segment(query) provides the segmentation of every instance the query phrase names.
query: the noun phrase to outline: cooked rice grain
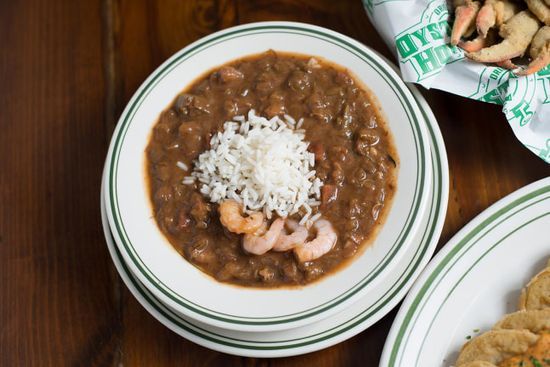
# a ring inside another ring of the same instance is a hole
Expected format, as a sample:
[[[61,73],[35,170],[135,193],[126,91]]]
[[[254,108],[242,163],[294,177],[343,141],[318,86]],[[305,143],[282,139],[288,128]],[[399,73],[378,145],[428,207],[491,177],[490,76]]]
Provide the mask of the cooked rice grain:
[[[297,121],[286,114],[283,120],[276,116],[269,120],[255,114],[255,110],[250,110],[247,116],[235,116],[232,121],[225,122],[223,131],[213,136],[210,143],[211,149],[202,153],[194,163],[193,177],[201,183],[200,192],[209,197],[211,202],[219,203],[227,199],[233,199],[243,203],[245,212],[262,211],[270,218],[273,211],[282,218],[299,212],[304,213],[301,222],[307,221],[313,211],[309,203],[316,205],[320,197],[320,188],[323,184],[315,175],[313,154],[307,150],[308,143],[304,141],[305,130],[295,130],[295,127],[301,127],[302,119]]]

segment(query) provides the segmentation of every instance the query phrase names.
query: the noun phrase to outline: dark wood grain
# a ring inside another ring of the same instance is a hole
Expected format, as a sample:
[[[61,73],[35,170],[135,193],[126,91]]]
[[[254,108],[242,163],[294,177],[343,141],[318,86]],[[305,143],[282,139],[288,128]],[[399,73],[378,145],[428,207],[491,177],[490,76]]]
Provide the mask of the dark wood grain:
[[[164,0],[14,1],[0,2],[0,113],[0,365],[107,366],[376,366],[396,309],[366,331],[347,341],[321,351],[301,356],[277,359],[259,359],[236,357],[208,350],[183,339],[161,325],[144,310],[124,287],[110,262],[101,231],[98,200],[101,169],[109,139],[118,117],[135,90],[154,69],[177,50],[212,32],[238,24],[268,20],[286,20],[313,23],[344,33],[391,57],[390,53],[368,21],[360,0],[257,0],[204,0],[196,1]],[[451,180],[449,206],[440,246],[477,214],[507,194],[550,173],[549,167],[517,142],[499,107],[468,100],[435,90],[422,90],[438,119],[448,150]]]
[[[6,1],[0,3],[0,43],[2,47],[0,63],[0,239],[0,366],[16,366],[105,365],[111,363],[118,344],[122,325],[113,288],[115,283],[100,227],[98,198],[101,171],[107,139],[103,122],[104,94],[101,7],[100,1],[78,2]]]
[[[503,107],[466,99],[439,91],[432,90],[424,93],[438,120],[445,142],[449,158],[450,180],[449,203],[446,220],[439,246],[443,245],[462,227],[486,208],[508,194],[527,184],[550,175],[550,167],[531,153],[519,143],[501,111]]]

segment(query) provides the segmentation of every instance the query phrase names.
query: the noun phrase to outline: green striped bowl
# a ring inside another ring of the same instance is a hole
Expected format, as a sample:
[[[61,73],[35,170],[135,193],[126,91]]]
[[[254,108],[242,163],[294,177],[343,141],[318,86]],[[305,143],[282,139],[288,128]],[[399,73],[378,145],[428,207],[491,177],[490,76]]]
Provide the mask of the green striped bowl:
[[[421,219],[426,216],[429,202],[429,184],[432,178],[429,137],[420,111],[411,93],[391,67],[371,50],[350,38],[326,29],[305,24],[282,22],[267,22],[235,27],[219,32],[193,43],[173,56],[152,73],[135,94],[122,114],[112,139],[108,153],[105,192],[108,218],[118,249],[129,267],[143,285],[156,297],[173,310],[185,316],[212,326],[243,331],[269,331],[293,328],[320,320],[341,311],[361,298],[392,270],[407,249],[418,230]],[[299,288],[269,289],[256,289],[237,287],[217,282],[184,260],[166,240],[154,222],[144,178],[145,157],[144,152],[152,126],[160,113],[181,90],[198,76],[211,68],[241,57],[262,52],[269,49],[299,53],[318,56],[346,67],[374,92],[392,130],[400,161],[397,190],[385,224],[372,245],[345,268],[313,284]]]

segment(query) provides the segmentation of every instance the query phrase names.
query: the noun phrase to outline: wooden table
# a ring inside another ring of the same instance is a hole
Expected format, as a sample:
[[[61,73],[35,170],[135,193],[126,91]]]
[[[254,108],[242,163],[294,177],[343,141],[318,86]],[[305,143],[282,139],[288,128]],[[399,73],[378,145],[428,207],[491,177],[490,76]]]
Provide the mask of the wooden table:
[[[289,358],[266,360],[237,357],[211,351],[187,341],[167,329],[149,315],[133,298],[119,279],[108,254],[101,229],[99,209],[100,176],[109,140],[117,119],[128,100],[147,75],[177,50],[212,32],[238,24],[266,20],[294,20],[321,25],[346,34],[391,57],[390,53],[370,24],[359,0],[242,1],[238,0],[203,1],[105,0],[70,1],[9,0],[0,3],[0,214],[0,366],[7,366],[198,366],[202,365],[271,366],[377,366],[386,335],[395,315],[395,310],[367,330],[346,342],[312,354]],[[498,199],[527,184],[550,174],[549,166],[533,155],[517,141],[498,106],[468,100],[442,92],[423,90],[438,119],[448,150],[451,180],[448,211],[440,246],[472,218]]]

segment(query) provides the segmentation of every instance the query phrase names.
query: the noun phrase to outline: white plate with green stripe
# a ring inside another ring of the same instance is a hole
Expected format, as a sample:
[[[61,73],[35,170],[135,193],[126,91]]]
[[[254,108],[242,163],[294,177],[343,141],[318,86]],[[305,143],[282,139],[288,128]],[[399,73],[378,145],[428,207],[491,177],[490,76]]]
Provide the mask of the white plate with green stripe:
[[[375,288],[350,307],[331,317],[308,325],[292,329],[266,333],[234,331],[212,327],[193,320],[175,312],[165,305],[141,284],[135,275],[131,272],[114,243],[104,209],[105,203],[102,196],[102,216],[105,234],[109,250],[120,275],[130,291],[146,310],[162,324],[183,337],[207,348],[236,355],[256,357],[280,357],[308,353],[328,347],[354,336],[364,330],[387,314],[404,296],[432,255],[441,232],[446,212],[448,193],[448,166],[444,144],[436,121],[426,102],[417,91],[412,90],[423,111],[430,135],[432,157],[431,162],[434,173],[430,189],[430,202],[429,215],[421,222],[419,232],[413,240],[412,245],[397,264],[394,272],[388,274]]]
[[[507,196],[480,214],[453,237],[430,263],[417,281],[401,307],[386,342],[380,366],[403,367],[452,366],[462,345],[472,337],[491,328],[504,314],[516,311],[520,290],[534,274],[543,269],[550,256],[550,177],[529,185]]]
[[[336,314],[369,293],[388,275],[411,246],[411,240],[419,230],[421,220],[426,217],[429,201],[429,183],[432,177],[429,136],[414,98],[396,72],[381,58],[365,46],[350,38],[330,30],[305,24],[284,22],[266,22],[235,27],[213,34],[190,45],[177,53],[152,73],[132,98],[122,115],[113,136],[107,159],[107,213],[116,243],[128,266],[145,287],[166,305],[181,314],[212,326],[243,331],[272,331],[302,326]],[[186,261],[169,243],[157,227],[151,207],[148,188],[144,181],[145,149],[151,129],[160,113],[184,87],[209,69],[241,57],[264,52],[269,49],[317,56],[347,68],[373,92],[381,107],[393,136],[400,163],[397,175],[397,188],[385,222],[371,245],[346,266],[334,273],[304,287],[286,287],[271,289],[237,287],[217,281]]]

